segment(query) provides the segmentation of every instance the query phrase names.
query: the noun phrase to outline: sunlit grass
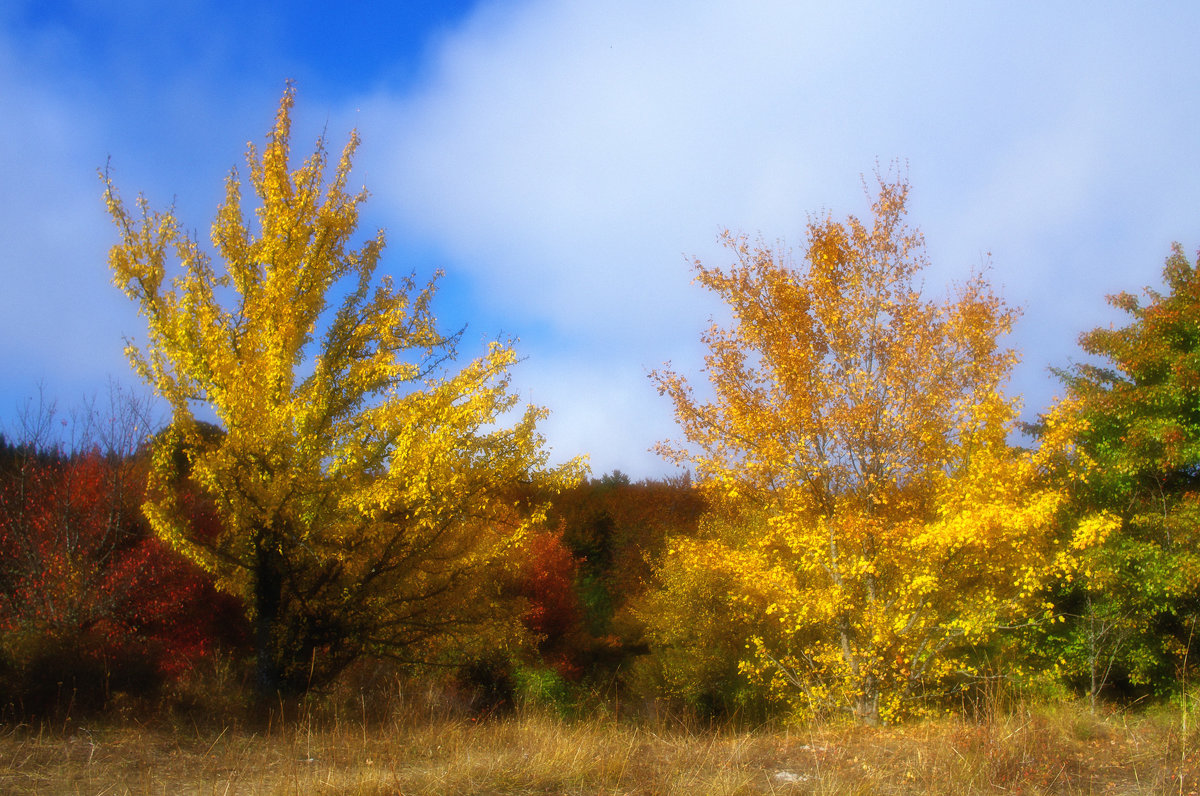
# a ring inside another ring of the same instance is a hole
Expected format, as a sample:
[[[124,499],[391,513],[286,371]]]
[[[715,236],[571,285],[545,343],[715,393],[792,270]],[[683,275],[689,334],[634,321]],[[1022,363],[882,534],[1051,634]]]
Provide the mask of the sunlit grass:
[[[570,720],[535,712],[478,721],[413,710],[376,722],[362,716],[305,714],[293,721],[274,720],[258,727],[110,718],[90,723],[48,726],[9,725],[0,736],[0,793],[330,794],[871,794],[1065,793],[1186,794],[1200,790],[1200,734],[1191,728],[1184,738],[1178,710],[1164,708],[1143,714],[1114,713],[1098,718],[1078,704],[1016,710],[985,722],[952,717],[881,729],[841,724],[802,729],[697,729],[668,721],[634,722],[600,718]]]

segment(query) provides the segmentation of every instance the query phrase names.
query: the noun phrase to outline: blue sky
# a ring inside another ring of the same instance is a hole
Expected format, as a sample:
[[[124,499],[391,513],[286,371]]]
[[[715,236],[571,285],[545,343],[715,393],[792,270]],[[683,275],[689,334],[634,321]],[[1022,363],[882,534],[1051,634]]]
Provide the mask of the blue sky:
[[[362,231],[388,230],[385,272],[446,272],[436,309],[449,329],[467,324],[467,346],[500,335],[516,336],[525,359],[513,374],[516,389],[554,413],[543,429],[557,459],[589,453],[596,475],[617,468],[642,478],[671,472],[648,448],[675,433],[670,411],[645,374],[666,360],[695,374],[703,356],[697,337],[717,305],[690,282],[689,259],[725,262],[715,236],[725,227],[800,246],[807,213],[865,213],[861,175],[897,159],[908,163],[911,220],[925,232],[932,264],[925,281],[931,295],[988,261],[990,279],[1024,314],[1011,341],[1024,355],[1012,385],[1030,417],[1048,404],[1057,389],[1045,369],[1076,357],[1079,332],[1118,318],[1104,304],[1104,294],[1156,284],[1171,241],[1200,247],[1200,85],[1200,7],[1192,4],[717,1],[687,2],[548,0],[383,3],[10,0],[0,10],[0,427],[12,427],[18,407],[41,387],[64,408],[105,389],[108,377],[136,384],[122,357],[122,336],[141,337],[139,318],[109,281],[104,259],[115,237],[104,214],[96,171],[107,163],[126,198],[142,190],[156,207],[174,203],[186,225],[204,239],[229,169],[242,164],[246,141],[262,141],[287,78],[299,90],[292,147],[302,154],[323,130],[336,150],[353,127],[364,137],[355,177],[371,191]]]

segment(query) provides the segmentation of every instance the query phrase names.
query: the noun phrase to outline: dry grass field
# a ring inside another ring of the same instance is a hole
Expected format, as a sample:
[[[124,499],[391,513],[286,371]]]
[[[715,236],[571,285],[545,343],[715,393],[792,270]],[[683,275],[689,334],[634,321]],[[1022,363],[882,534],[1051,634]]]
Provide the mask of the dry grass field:
[[[596,718],[568,720],[537,712],[484,720],[409,713],[376,721],[365,702],[358,718],[338,714],[271,722],[255,728],[210,721],[108,717],[88,723],[67,720],[56,726],[7,725],[0,731],[0,794],[356,794],[1000,794],[1194,794],[1200,791],[1200,733],[1176,707],[1095,717],[1081,704],[1016,710],[1000,718],[982,721],[951,717],[888,728],[835,725],[809,729],[695,729],[667,721],[643,722]]]

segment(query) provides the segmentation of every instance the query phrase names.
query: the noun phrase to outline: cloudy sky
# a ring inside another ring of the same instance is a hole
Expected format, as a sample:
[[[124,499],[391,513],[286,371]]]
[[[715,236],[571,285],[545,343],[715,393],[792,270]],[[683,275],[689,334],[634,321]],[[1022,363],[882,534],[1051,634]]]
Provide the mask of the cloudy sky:
[[[669,408],[646,376],[664,361],[693,374],[702,362],[698,334],[718,307],[691,282],[690,259],[724,263],[715,238],[724,227],[800,246],[809,213],[866,213],[861,176],[897,160],[908,164],[911,220],[925,232],[932,265],[925,282],[930,295],[988,262],[990,279],[1025,313],[1011,341],[1024,355],[1012,387],[1030,417],[1051,402],[1056,386],[1045,369],[1072,361],[1080,331],[1115,320],[1104,294],[1155,284],[1172,240],[1194,253],[1200,243],[1200,48],[1200,6],[1189,3],[805,2],[798,0],[556,0],[363,2],[178,0],[6,0],[0,10],[0,427],[11,427],[18,408],[40,389],[66,407],[118,380],[136,385],[122,355],[122,338],[144,336],[132,307],[110,283],[104,258],[115,236],[104,214],[97,171],[107,164],[126,198],[142,191],[158,208],[174,203],[185,224],[204,240],[226,175],[267,131],[286,79],[298,86],[293,148],[303,154],[324,130],[336,151],[353,127],[364,137],[354,178],[372,191],[362,231],[388,230],[384,270],[398,274],[446,272],[436,310],[449,329],[467,324],[467,347],[500,335],[517,337],[525,359],[513,376],[521,395],[553,410],[544,431],[557,459],[587,453],[596,475],[617,468],[640,478],[671,472],[648,448],[675,433]]]

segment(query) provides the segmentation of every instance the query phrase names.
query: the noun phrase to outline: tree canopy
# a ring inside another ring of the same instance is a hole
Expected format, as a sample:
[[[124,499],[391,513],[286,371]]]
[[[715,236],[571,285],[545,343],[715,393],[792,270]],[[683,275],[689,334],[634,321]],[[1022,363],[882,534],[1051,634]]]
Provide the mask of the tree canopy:
[[[1075,428],[1076,451],[1070,462],[1071,506],[1075,529],[1071,555],[1078,559],[1078,577],[1057,596],[1073,620],[1050,640],[1053,655],[1065,661],[1068,676],[1078,678],[1094,695],[1114,681],[1141,688],[1161,689],[1172,683],[1185,660],[1200,607],[1200,273],[1176,243],[1162,270],[1165,293],[1147,287],[1144,299],[1126,292],[1110,296],[1109,303],[1127,315],[1127,323],[1117,328],[1097,328],[1081,336],[1079,344],[1089,359],[1059,372],[1068,394],[1048,415]]]
[[[772,683],[804,710],[847,709],[869,722],[911,711],[910,701],[971,670],[968,649],[1028,610],[1025,600],[1049,562],[1047,528],[1060,499],[1056,491],[1039,489],[1040,460],[1009,445],[1017,404],[1002,391],[1017,355],[999,343],[1016,317],[979,274],[962,283],[941,303],[922,298],[920,276],[926,265],[923,237],[904,223],[909,184],[880,178],[870,220],[819,218],[809,221],[803,266],[795,266],[789,254],[726,232],[723,240],[737,260],[729,269],[695,263],[696,280],[725,301],[733,319],[727,327],[714,322],[704,336],[709,397],[698,395],[686,377],[666,367],[652,376],[672,402],[685,440],[660,448],[671,460],[691,465],[716,508],[740,521],[709,524],[726,554],[707,543],[675,558],[682,563],[721,559],[724,582],[739,584],[741,605],[760,605],[763,619],[742,670]]]
[[[108,257],[115,282],[138,307],[148,326],[147,340],[126,349],[140,376],[172,407],[171,425],[156,441],[145,512],[158,535],[215,574],[219,586],[243,598],[255,622],[259,686],[263,691],[300,690],[322,681],[363,653],[423,661],[454,639],[481,632],[495,617],[499,595],[493,575],[538,512],[513,498],[512,485],[534,481],[549,486],[571,480],[577,467],[550,468],[536,425],[546,411],[530,405],[520,412],[507,375],[516,358],[511,341],[493,341],[482,355],[454,370],[460,335],[440,332],[431,307],[436,283],[376,276],[384,241],[383,232],[354,249],[351,242],[367,192],[347,188],[358,137],[352,134],[330,176],[324,138],[295,170],[288,160],[294,90],[288,86],[263,150],[250,145],[247,156],[254,215],[244,210],[241,177],[233,171],[211,230],[213,256],[184,230],[174,211],[152,211],[143,197],[131,211],[105,174],[106,204],[121,237]],[[220,525],[214,534],[197,533],[187,518],[192,506],[208,504]]]

